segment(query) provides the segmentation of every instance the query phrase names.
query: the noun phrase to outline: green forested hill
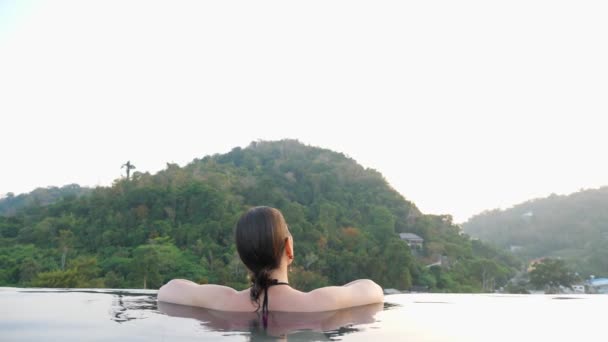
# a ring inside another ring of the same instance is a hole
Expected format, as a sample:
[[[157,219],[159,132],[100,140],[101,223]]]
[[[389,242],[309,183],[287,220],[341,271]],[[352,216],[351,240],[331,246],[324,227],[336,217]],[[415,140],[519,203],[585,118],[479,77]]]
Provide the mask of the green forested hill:
[[[13,215],[18,211],[24,208],[32,206],[45,206],[56,202],[66,197],[78,197],[89,193],[91,190],[90,188],[82,187],[76,184],[71,184],[60,187],[56,187],[38,188],[27,194],[21,194],[16,196],[12,193],[7,194],[7,196],[0,199],[0,216],[9,216]]]
[[[553,195],[549,197],[525,202],[507,210],[498,210],[488,211],[474,217],[463,225],[466,232],[483,240],[491,241],[501,247],[508,248],[512,246],[518,246],[520,254],[529,258],[534,258],[547,256],[564,258],[579,274],[586,277],[592,274],[608,276],[608,186],[599,189],[585,190],[565,196]]]
[[[250,206],[265,205],[277,207],[284,213],[295,240],[296,261],[291,274],[291,281],[303,290],[329,284],[342,284],[356,278],[372,278],[384,287],[404,289],[417,285],[437,291],[480,291],[504,284],[517,264],[512,258],[464,235],[448,216],[425,215],[393,189],[378,172],[364,168],[343,154],[304,145],[292,139],[274,142],[255,142],[246,148],[236,148],[227,154],[208,156],[181,167],[172,163],[156,174],[134,172],[130,180],[120,178],[110,187],[99,187],[82,197],[70,196],[45,206],[34,203],[9,217],[0,217],[0,285],[67,287],[104,287],[156,288],[171,278],[188,278],[195,281],[225,284],[239,288],[247,287],[246,272],[238,259],[233,241],[233,228],[240,214]],[[398,237],[398,232],[414,232],[425,238],[425,248],[414,254]],[[449,261],[443,268],[424,266],[442,255]]]

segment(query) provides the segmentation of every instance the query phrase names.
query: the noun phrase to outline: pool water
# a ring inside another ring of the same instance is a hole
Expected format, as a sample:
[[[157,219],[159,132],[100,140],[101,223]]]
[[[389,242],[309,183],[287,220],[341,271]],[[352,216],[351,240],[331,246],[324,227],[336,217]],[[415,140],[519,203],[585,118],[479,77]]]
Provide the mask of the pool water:
[[[605,328],[608,299],[607,295],[515,295],[477,294],[401,294],[385,296],[385,303],[323,313],[287,313],[271,312],[266,329],[261,324],[261,319],[256,313],[237,313],[216,311],[170,304],[156,301],[156,290],[71,290],[0,288],[0,341],[208,341],[223,340],[248,341],[252,340],[327,341],[517,341],[578,341],[586,339],[608,341]]]

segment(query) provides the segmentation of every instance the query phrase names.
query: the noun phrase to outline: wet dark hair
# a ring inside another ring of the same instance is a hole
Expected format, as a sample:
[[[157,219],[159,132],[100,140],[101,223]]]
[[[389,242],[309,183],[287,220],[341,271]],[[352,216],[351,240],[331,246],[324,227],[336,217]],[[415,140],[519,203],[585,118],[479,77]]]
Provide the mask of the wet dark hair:
[[[279,267],[287,240],[290,235],[287,225],[280,211],[274,208],[268,207],[254,207],[243,214],[240,218],[236,226],[235,233],[236,247],[240,258],[250,272],[251,289],[250,290],[250,297],[252,301],[257,303],[259,308],[259,298],[261,294],[271,283],[270,272]]]

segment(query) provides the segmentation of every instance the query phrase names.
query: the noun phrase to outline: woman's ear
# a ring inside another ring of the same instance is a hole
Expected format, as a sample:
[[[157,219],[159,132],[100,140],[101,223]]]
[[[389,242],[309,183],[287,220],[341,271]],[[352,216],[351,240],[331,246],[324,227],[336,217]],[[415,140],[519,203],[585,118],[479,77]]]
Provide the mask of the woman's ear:
[[[285,251],[286,255],[290,261],[289,263],[291,263],[293,261],[294,257],[293,240],[291,236],[286,238],[285,249]]]

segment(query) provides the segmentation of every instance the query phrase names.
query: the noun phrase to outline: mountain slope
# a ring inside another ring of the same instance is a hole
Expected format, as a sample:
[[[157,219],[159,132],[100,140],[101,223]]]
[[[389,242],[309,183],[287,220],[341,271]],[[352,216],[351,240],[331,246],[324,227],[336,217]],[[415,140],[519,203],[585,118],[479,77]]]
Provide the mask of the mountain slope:
[[[130,180],[117,180],[113,186],[95,188],[89,196],[67,198],[51,205],[34,207],[8,218],[0,218],[0,284],[52,286],[156,287],[171,278],[178,277],[242,287],[247,286],[246,273],[236,254],[232,236],[234,224],[242,212],[252,206],[267,205],[279,208],[285,215],[296,243],[296,263],[291,277],[294,284],[303,289],[330,284],[342,284],[357,278],[372,278],[385,287],[404,289],[417,285],[438,291],[480,291],[505,283],[516,263],[513,259],[463,235],[448,216],[423,215],[414,205],[393,189],[377,171],[364,168],[343,154],[320,148],[306,146],[292,139],[274,142],[255,142],[246,148],[236,148],[227,154],[207,156],[183,167],[173,164],[154,175],[135,171]],[[398,232],[414,232],[425,238],[425,248],[414,257],[405,243],[398,238]],[[424,266],[443,254],[450,262],[450,266],[430,268]]]
[[[529,258],[535,258],[548,256],[565,258],[582,275],[608,275],[608,215],[608,186],[597,189],[585,190],[565,196],[552,195],[546,198],[536,199],[517,205],[510,209],[488,211],[474,217],[463,225],[466,232],[483,240],[490,241],[504,248],[520,248],[518,253]]]
[[[91,190],[90,188],[82,187],[76,184],[72,184],[59,187],[38,188],[29,193],[16,195],[10,193],[5,197],[0,200],[0,216],[9,216],[13,215],[18,211],[33,205],[40,206],[45,206],[56,202],[66,197],[76,196],[77,197],[88,194]]]

